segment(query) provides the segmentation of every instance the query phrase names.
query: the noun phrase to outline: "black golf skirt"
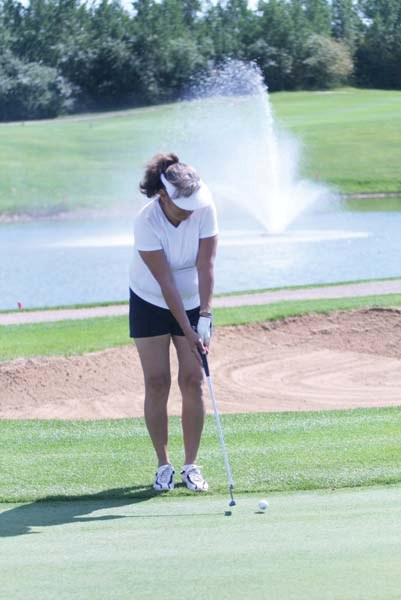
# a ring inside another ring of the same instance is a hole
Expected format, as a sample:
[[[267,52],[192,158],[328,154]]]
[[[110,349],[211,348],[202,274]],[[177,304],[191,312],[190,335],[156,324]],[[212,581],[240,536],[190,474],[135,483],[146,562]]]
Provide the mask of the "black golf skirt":
[[[130,334],[130,338],[138,338],[151,337],[168,334],[176,336],[185,336],[181,328],[170,310],[159,307],[152,304],[139,297],[130,288],[129,320]],[[196,328],[198,323],[200,307],[197,307],[186,312],[192,327]]]

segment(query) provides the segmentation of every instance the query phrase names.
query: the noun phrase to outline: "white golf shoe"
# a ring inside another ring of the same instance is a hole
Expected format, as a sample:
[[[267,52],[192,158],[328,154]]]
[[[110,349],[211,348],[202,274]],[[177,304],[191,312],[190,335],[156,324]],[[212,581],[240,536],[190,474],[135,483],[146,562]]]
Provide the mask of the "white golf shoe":
[[[180,473],[183,482],[184,482],[188,489],[199,492],[204,492],[208,490],[208,482],[204,479],[201,471],[201,467],[194,464],[190,464],[184,466]]]
[[[173,465],[167,464],[159,467],[156,473],[155,481],[153,486],[156,491],[166,491],[174,489],[174,475],[175,473]]]

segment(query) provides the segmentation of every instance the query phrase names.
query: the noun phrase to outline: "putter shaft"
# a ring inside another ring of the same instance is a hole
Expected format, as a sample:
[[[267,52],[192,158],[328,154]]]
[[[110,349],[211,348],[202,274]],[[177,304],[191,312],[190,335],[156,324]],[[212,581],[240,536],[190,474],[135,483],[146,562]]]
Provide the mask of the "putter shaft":
[[[233,496],[233,491],[234,487],[230,465],[226,448],[218,410],[211,379],[209,367],[206,354],[201,354],[202,362],[205,373],[210,396],[212,401],[216,423],[221,446],[223,454],[224,461],[229,484],[229,491],[231,499],[229,506],[235,506],[236,503]]]

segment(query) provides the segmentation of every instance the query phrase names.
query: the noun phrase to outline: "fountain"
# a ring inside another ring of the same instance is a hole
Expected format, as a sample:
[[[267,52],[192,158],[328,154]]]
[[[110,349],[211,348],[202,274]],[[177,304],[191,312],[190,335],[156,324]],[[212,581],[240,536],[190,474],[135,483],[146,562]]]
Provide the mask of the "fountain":
[[[183,103],[151,108],[148,114],[155,116],[142,122],[142,110],[133,116],[129,130],[124,130],[124,136],[135,141],[135,148],[140,147],[133,156],[137,173],[125,180],[119,171],[117,197],[122,184],[132,187],[133,213],[146,199],[136,192],[144,161],[157,151],[176,151],[182,160],[194,165],[213,190],[218,210],[220,230],[216,267],[216,293],[340,281],[399,276],[401,212],[353,211],[343,210],[339,202],[332,202],[334,194],[326,186],[306,180],[301,176],[301,142],[283,130],[274,117],[266,87],[256,66],[234,61],[230,61],[193,85]],[[71,220],[6,224],[0,225],[0,309],[16,308],[19,301],[26,307],[120,300],[127,298],[127,270],[132,250],[131,216],[100,217],[96,219],[75,215]],[[146,140],[145,146],[139,144],[137,138]],[[29,270],[26,260],[29,255]]]
[[[219,208],[228,219],[234,215],[237,221],[240,213],[247,213],[257,220],[269,234],[282,234],[295,219],[318,202],[326,201],[334,195],[327,187],[301,178],[300,173],[300,144],[296,138],[283,131],[275,121],[267,89],[259,69],[255,64],[232,60],[195,83],[188,92],[187,101],[179,105],[166,141],[166,147],[174,139],[178,155],[195,165],[212,188]]]

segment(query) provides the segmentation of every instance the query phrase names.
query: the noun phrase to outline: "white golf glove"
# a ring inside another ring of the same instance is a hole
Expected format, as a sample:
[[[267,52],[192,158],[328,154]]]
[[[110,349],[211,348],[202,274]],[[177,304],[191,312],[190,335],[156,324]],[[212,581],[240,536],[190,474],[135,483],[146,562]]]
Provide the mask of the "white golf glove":
[[[200,316],[198,321],[197,328],[197,332],[200,338],[205,346],[209,346],[212,334],[212,317]]]

